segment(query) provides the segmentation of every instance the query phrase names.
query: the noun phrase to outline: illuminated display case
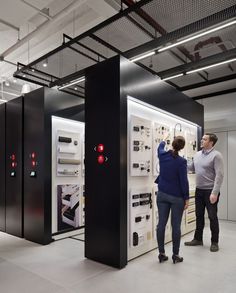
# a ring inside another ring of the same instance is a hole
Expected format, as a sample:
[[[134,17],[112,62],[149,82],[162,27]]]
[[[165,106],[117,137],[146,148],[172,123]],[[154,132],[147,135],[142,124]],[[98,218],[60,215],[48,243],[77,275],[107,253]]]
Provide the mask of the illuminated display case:
[[[85,257],[115,267],[121,268],[125,266],[128,260],[150,249],[149,243],[154,243],[155,227],[153,221],[155,213],[153,209],[155,198],[153,191],[154,179],[159,170],[154,170],[158,163],[154,162],[155,149],[158,145],[161,134],[159,130],[163,127],[169,127],[172,135],[182,132],[179,125],[175,125],[180,121],[171,122],[145,115],[139,111],[130,113],[133,117],[132,121],[129,115],[128,104],[128,97],[132,97],[138,101],[182,119],[181,124],[184,120],[196,125],[194,132],[200,137],[203,124],[203,106],[197,103],[137,65],[121,57],[117,56],[87,69],[85,73],[86,79],[85,87],[86,97],[85,109],[86,115],[85,140],[86,166],[85,173],[86,195],[86,210]],[[102,164],[99,164],[96,148],[101,142],[105,147]],[[153,195],[145,199],[133,199],[133,195],[149,194]],[[150,212],[150,198],[152,198],[152,207]],[[183,131],[187,133],[187,125]],[[144,206],[139,206],[141,201]],[[144,218],[146,214],[148,219]]]

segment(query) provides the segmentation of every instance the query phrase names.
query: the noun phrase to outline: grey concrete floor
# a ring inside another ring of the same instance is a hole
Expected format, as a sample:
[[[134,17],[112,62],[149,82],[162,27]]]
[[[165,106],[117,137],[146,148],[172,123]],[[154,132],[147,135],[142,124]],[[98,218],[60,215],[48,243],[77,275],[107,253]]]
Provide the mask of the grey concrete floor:
[[[158,292],[167,293],[171,292],[192,293],[212,292],[217,293],[236,293],[236,222],[220,221],[220,251],[215,253],[209,251],[210,243],[210,236],[209,227],[205,227],[204,247],[185,247],[183,243],[193,238],[193,233],[183,236],[181,244],[181,254],[184,258],[184,262],[174,265],[170,260],[161,264],[157,261],[157,251],[153,251],[129,262],[125,269],[119,270],[88,260],[84,258],[84,243],[70,238],[58,241],[46,246],[41,246],[0,232],[0,293],[13,293],[29,292],[38,293],[73,293],[78,292],[95,293],[119,293],[124,292],[147,293]],[[172,244],[168,243],[165,251],[171,256]]]

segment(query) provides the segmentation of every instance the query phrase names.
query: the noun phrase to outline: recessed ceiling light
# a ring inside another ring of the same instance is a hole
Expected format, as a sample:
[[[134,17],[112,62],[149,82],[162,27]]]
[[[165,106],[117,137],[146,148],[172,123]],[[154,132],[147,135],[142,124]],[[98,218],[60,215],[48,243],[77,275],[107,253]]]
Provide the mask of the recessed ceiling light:
[[[43,63],[43,67],[47,67],[48,65],[48,60],[47,57]]]

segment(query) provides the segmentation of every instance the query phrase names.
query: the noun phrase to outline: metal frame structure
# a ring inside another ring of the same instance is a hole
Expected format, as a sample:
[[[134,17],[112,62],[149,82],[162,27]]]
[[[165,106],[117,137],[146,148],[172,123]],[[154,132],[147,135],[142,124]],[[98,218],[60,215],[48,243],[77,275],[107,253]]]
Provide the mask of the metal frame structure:
[[[228,50],[223,43],[217,45],[222,48],[223,52],[202,58],[199,57],[199,52],[194,55],[183,45],[168,50],[168,53],[181,65],[163,70],[158,70],[152,66],[152,62],[158,63],[161,53],[157,50],[167,44],[172,44],[177,40],[186,38],[188,36],[234,18],[236,14],[236,5],[229,6],[226,2],[224,9],[217,12],[194,21],[176,29],[167,31],[158,21],[151,9],[161,0],[142,0],[138,2],[131,0],[121,0],[121,8],[120,12],[105,21],[82,34],[74,38],[64,34],[62,45],[27,65],[18,63],[17,70],[14,74],[15,77],[44,86],[50,87],[61,86],[84,75],[84,69],[116,55],[121,55],[129,59],[131,59],[146,52],[155,51],[153,59],[147,58],[137,63],[151,72],[163,78],[180,73],[184,73],[190,69],[196,69],[201,67],[205,64],[210,64],[227,58],[236,56],[236,49]],[[203,81],[197,83],[199,87],[202,86],[226,80],[230,77],[210,79],[206,70],[195,74]],[[126,30],[133,32],[128,41],[114,44],[114,40],[109,40],[108,36],[115,32],[117,28],[122,37],[127,38],[127,34]],[[85,97],[84,88],[84,83],[80,83],[82,84],[70,86],[63,90],[69,93],[75,94],[83,98]],[[42,64],[44,60],[52,60],[58,60],[57,73],[51,71],[47,68],[43,68]],[[180,90],[192,89],[197,87],[194,83],[186,86],[179,86],[176,81],[170,80],[169,83]],[[75,68],[69,68],[67,72],[62,72],[65,68],[58,63],[71,63],[67,60],[76,60],[78,56],[79,61],[71,62]],[[203,46],[197,43],[196,48]],[[236,78],[233,73],[230,78]],[[76,58],[72,56],[76,53]],[[220,42],[220,38],[216,39]],[[205,41],[206,45],[208,40]]]

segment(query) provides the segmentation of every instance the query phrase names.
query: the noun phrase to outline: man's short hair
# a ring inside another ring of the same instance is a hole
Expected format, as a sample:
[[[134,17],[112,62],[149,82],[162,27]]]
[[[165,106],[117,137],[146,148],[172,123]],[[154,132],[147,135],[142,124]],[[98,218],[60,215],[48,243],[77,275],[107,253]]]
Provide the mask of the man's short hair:
[[[215,145],[218,140],[218,137],[213,133],[206,133],[204,134],[209,136],[209,140],[213,142],[213,147]]]

